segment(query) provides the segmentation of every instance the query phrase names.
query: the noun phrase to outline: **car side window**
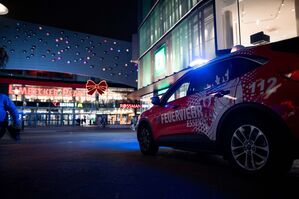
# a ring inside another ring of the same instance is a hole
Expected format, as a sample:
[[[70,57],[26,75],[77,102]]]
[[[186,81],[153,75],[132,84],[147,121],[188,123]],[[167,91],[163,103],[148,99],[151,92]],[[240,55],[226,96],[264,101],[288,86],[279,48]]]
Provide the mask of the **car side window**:
[[[190,82],[186,82],[182,84],[171,96],[167,101],[167,103],[168,103],[176,99],[177,99],[187,96],[187,92],[190,84]]]
[[[227,60],[212,64],[201,69],[202,68],[200,68],[195,71],[191,79],[191,84],[188,91],[188,94],[191,94],[204,91],[227,82],[231,79],[230,76],[231,64],[230,60]]]
[[[243,58],[233,58],[232,60],[231,58],[232,70],[232,74],[231,72],[232,78],[233,79],[242,76],[247,73],[261,66],[261,64],[249,59]]]
[[[162,103],[164,102],[168,103],[177,99],[183,98],[183,97],[187,96],[190,83],[190,78],[188,77],[186,77],[180,81],[165,94],[162,99]]]

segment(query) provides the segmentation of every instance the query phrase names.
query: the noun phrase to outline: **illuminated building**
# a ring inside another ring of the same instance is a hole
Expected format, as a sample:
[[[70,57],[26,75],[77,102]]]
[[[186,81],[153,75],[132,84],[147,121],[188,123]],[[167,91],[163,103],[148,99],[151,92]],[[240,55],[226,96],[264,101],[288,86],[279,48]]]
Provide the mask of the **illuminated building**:
[[[187,0],[140,0],[139,12],[140,18],[140,25],[138,31],[138,38],[136,43],[138,51],[133,59],[139,64],[138,73],[138,91],[129,96],[133,98],[140,98],[146,108],[150,106],[150,98],[154,95],[160,95],[167,91],[167,88],[181,76],[193,67],[203,64],[219,55],[229,52],[232,47],[237,45],[249,46],[266,41],[251,41],[251,36],[262,31],[265,37],[269,36],[270,42],[273,42],[293,37],[298,36],[299,32],[299,2],[294,0]]]
[[[7,93],[17,106],[24,120],[25,126],[70,125],[76,125],[76,119],[86,119],[86,125],[96,123],[99,117],[106,117],[110,124],[130,124],[132,117],[136,115],[136,112],[139,107],[138,101],[132,101],[127,99],[127,95],[136,89],[137,83],[137,66],[131,62],[131,43],[129,42],[50,27],[1,17],[0,20],[0,47],[4,48],[10,58],[7,63],[0,71],[0,76],[1,92]],[[92,79],[96,84],[102,81],[106,81],[109,87],[101,94],[96,92],[91,95],[87,95],[86,82]]]

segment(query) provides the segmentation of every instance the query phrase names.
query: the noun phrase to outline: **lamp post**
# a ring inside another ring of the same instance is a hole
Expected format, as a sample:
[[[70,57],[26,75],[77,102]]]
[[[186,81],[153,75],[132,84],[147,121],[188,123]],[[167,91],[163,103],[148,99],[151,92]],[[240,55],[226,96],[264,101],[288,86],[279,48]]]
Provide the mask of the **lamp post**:
[[[7,7],[1,3],[0,4],[0,15],[4,15],[8,14],[9,11]]]

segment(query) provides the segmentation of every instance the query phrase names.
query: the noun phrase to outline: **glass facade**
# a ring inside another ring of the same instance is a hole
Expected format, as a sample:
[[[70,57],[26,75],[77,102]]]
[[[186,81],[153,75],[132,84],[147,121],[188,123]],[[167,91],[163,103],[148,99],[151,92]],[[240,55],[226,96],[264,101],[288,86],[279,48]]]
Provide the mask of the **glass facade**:
[[[298,26],[296,16],[299,12],[297,9],[299,2],[295,0],[243,0],[236,1],[238,0],[216,0],[216,7],[217,37],[218,50],[231,48],[235,45],[240,44],[244,46],[248,46],[252,45],[250,42],[250,35],[263,31],[265,34],[270,36],[270,42],[278,41],[298,36]]]
[[[138,88],[145,87],[153,82],[179,71],[189,66],[193,62],[199,60],[208,60],[215,57],[215,43],[214,24],[213,3],[209,3],[197,8],[187,17],[182,21],[164,38],[140,59],[139,72],[139,81]]]
[[[188,0],[160,0],[156,6],[145,20],[139,30],[139,46],[140,58],[138,84],[138,90],[153,83],[160,82],[153,86],[153,93],[142,97],[141,99],[150,104],[149,96],[156,94],[160,95],[162,90],[169,87],[169,82],[160,80],[182,70],[188,67],[206,63],[206,61],[213,59],[219,51],[229,49],[236,45],[251,46],[250,36],[261,31],[270,36],[270,42],[278,41],[298,36],[299,34],[299,1],[295,0]],[[185,92],[183,86],[178,95],[173,95],[173,100]],[[147,92],[149,87],[143,90]]]
[[[154,75],[155,79],[160,78],[164,76],[165,76],[166,60],[166,46],[164,45],[162,45],[159,49],[155,51],[155,55],[154,60],[155,60],[154,71]]]
[[[140,45],[140,55],[144,53],[147,49],[157,41],[171,28],[197,3],[203,0],[160,0],[154,10],[142,25],[139,31]]]

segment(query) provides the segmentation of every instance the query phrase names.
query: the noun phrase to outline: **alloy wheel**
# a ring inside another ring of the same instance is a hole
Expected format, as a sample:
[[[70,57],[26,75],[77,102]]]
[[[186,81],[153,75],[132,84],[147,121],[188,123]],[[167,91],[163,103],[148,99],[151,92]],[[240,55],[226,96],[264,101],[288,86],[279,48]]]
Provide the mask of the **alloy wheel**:
[[[232,136],[231,141],[231,151],[234,159],[239,166],[248,171],[255,171],[259,170],[264,167],[268,160],[269,154],[269,146],[267,138],[263,132],[259,128],[255,126],[250,124],[245,124],[247,125],[243,125],[236,129]]]

